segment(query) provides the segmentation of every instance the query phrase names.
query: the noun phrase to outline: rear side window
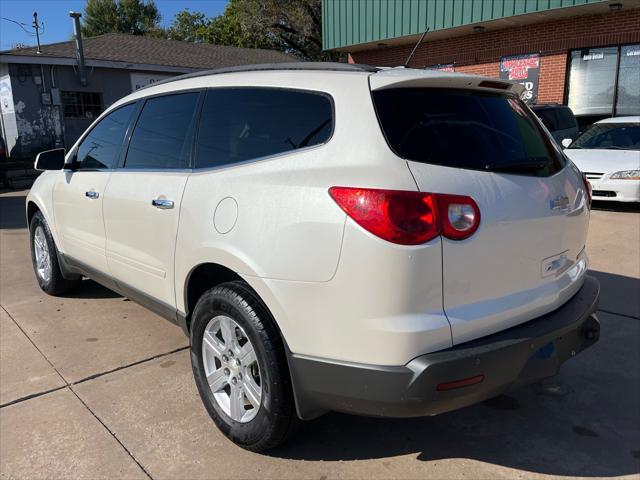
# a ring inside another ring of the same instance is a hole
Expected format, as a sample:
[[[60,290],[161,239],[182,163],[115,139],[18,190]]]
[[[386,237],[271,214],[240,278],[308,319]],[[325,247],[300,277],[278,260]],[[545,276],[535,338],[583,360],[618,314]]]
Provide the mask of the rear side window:
[[[399,156],[409,160],[457,168],[505,172],[541,176],[550,176],[564,166],[564,160],[523,102],[514,96],[481,92],[473,90],[414,88],[397,88],[373,91],[373,100],[383,132],[391,149]]]
[[[147,100],[138,119],[131,137],[124,168],[175,169],[182,169],[189,168],[190,158],[191,136],[193,129],[193,121],[199,93],[185,93],[152,98]]]
[[[207,91],[202,111],[198,134],[195,168],[205,168],[225,165],[252,159],[291,151],[301,148],[324,143],[330,138],[333,128],[333,110],[330,98],[323,94],[290,90],[267,88],[220,88]]]
[[[130,121],[132,115],[135,108],[135,104],[129,104],[110,113],[98,122],[81,142],[77,150],[76,161],[79,169],[104,169],[115,168],[119,159],[126,129]]]

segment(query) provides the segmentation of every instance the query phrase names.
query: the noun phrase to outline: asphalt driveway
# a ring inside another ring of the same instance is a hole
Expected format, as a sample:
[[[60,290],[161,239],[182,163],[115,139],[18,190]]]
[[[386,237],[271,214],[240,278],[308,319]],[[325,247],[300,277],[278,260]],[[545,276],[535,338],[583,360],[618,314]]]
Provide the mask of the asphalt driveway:
[[[191,375],[186,339],[177,327],[88,279],[81,289],[63,298],[48,297],[39,290],[32,272],[23,210],[26,192],[0,193],[0,478],[314,478],[538,478],[547,476],[620,477],[638,478],[640,467],[640,212],[594,210],[587,249],[594,274],[601,280],[602,294],[599,316],[602,323],[601,342],[566,364],[558,378],[460,411],[429,418],[394,420],[330,414],[306,424],[289,444],[268,454],[253,454],[237,448],[217,431],[201,404]]]

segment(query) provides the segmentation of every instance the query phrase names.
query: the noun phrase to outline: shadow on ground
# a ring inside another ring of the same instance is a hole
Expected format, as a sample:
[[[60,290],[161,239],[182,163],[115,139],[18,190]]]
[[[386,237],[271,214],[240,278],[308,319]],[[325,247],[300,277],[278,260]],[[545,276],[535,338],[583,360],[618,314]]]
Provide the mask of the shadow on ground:
[[[640,203],[626,203],[622,202],[600,201],[594,199],[592,203],[592,209],[596,210],[618,212],[632,212],[636,213],[640,212]]]
[[[26,228],[26,198],[25,194],[20,196],[0,196],[0,229],[15,229]]]
[[[332,413],[306,424],[290,443],[270,453],[274,457],[312,461],[361,460],[409,455],[424,461],[434,461],[465,458],[541,474],[590,477],[640,474],[640,376],[636,367],[640,362],[640,318],[631,316],[623,317],[599,313],[603,335],[596,345],[565,364],[558,376],[543,383],[532,385],[480,404],[434,417],[407,419],[368,418]],[[620,302],[639,303],[640,280],[601,272],[590,272],[602,282],[601,295],[612,311],[620,310]]]
[[[90,279],[85,278],[78,287],[69,292],[66,293],[62,296],[66,298],[87,299],[96,299],[119,298],[123,296],[115,292]]]
[[[598,279],[600,283],[601,293],[599,305],[599,309],[606,312],[640,318],[640,278],[634,278],[605,272],[590,270],[588,273]],[[640,345],[640,338],[638,342]]]

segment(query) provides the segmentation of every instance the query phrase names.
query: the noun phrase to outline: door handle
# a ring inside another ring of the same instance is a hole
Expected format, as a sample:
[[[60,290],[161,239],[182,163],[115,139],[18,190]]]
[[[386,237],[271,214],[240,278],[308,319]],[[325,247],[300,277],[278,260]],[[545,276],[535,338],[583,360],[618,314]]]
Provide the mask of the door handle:
[[[99,193],[95,191],[91,190],[93,191],[89,191],[85,192],[85,196],[91,199],[95,199],[99,198]]]
[[[174,207],[174,203],[172,200],[162,199],[155,199],[151,202],[154,207],[161,209],[171,209]]]

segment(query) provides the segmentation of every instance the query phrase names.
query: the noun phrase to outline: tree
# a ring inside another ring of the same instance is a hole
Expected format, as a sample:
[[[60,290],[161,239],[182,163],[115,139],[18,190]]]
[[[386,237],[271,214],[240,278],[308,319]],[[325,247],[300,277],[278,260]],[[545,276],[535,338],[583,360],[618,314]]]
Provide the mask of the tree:
[[[213,20],[207,18],[205,14],[201,12],[190,12],[187,8],[177,13],[168,29],[166,31],[166,36],[171,39],[192,42],[203,42],[207,36]]]
[[[85,36],[94,36],[109,33],[127,33],[135,35],[159,35],[161,16],[153,0],[86,0],[82,30]]]
[[[268,38],[271,44],[277,48],[306,60],[336,60],[341,58],[341,54],[334,52],[326,52],[322,50],[322,35],[321,0],[231,0],[229,5],[234,4],[242,31]]]
[[[240,47],[257,48],[275,48],[272,41],[263,35],[244,30],[240,22],[237,0],[231,0],[225,9],[224,14],[213,18],[207,18],[203,12],[192,12],[187,9],[181,11],[176,14],[166,33],[167,38],[200,43],[208,43]]]
[[[169,38],[191,41],[250,48],[261,48],[281,50],[307,60],[335,60],[342,59],[342,54],[322,51],[321,26],[321,0],[229,0],[222,16],[207,18],[203,13],[184,10],[177,14],[167,32]]]

